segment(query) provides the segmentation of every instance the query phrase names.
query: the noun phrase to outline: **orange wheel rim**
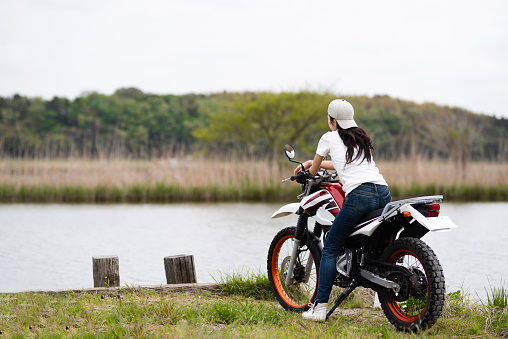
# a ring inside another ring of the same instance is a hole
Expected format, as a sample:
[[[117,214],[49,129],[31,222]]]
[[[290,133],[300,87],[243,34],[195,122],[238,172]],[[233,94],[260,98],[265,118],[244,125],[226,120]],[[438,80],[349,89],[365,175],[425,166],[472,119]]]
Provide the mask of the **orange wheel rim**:
[[[279,267],[278,258],[279,260],[280,249],[287,239],[295,237],[292,235],[287,235],[280,240],[275,247],[273,252],[274,254],[272,258],[271,265],[271,271],[275,287],[278,293],[282,298],[286,304],[295,309],[303,308],[308,305],[308,301],[304,304],[298,304],[293,301],[290,296],[288,296],[282,285],[282,282],[280,278],[278,265]],[[313,298],[316,292],[316,291],[314,291]]]

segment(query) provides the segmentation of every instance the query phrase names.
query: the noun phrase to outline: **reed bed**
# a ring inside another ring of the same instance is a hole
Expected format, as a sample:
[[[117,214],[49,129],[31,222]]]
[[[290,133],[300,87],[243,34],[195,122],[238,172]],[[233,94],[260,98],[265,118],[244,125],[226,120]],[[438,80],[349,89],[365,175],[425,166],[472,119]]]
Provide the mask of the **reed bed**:
[[[188,157],[147,160],[107,159],[91,160],[85,159],[51,160],[3,159],[0,163],[0,201],[5,202],[164,202],[187,201],[278,201],[292,199],[299,193],[299,186],[293,183],[280,184],[280,180],[289,176],[295,166],[285,160],[268,165],[266,161],[194,158]],[[393,196],[399,198],[417,195],[442,194],[449,200],[472,200],[491,201],[508,200],[508,163],[495,163],[481,162],[469,163],[465,169],[456,167],[453,163],[438,161],[419,161],[401,160],[397,161],[378,161],[378,166],[388,182]]]

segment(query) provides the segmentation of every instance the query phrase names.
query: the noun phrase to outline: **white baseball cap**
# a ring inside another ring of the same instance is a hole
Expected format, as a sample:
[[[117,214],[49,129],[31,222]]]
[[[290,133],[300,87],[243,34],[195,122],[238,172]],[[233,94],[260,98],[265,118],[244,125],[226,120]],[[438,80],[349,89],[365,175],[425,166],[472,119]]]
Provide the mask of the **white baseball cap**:
[[[354,109],[352,105],[347,101],[343,99],[336,99],[331,102],[328,107],[328,113],[331,117],[335,119],[341,128],[346,129],[354,127],[359,127],[353,119],[354,115]]]

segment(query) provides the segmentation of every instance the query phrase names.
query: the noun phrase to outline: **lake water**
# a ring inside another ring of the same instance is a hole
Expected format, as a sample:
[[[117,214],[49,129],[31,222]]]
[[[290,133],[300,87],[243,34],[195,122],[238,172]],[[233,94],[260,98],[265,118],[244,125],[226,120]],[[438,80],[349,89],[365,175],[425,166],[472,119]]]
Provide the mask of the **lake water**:
[[[193,254],[199,282],[214,282],[214,278],[224,273],[254,271],[266,271],[266,258],[269,245],[274,235],[283,227],[296,225],[296,216],[274,219],[269,216],[283,204],[252,204],[233,203],[225,204],[106,205],[12,204],[0,205],[0,292],[14,292],[42,289],[46,290],[93,287],[92,256],[115,254],[119,256],[121,285],[154,285],[166,283],[163,257],[181,254]],[[444,202],[440,213],[449,216],[458,226],[454,231],[442,233],[430,233],[422,238],[435,250],[444,270],[448,292],[463,289],[469,291],[472,298],[486,298],[486,288],[490,292],[489,282],[492,287],[506,286],[508,254],[508,218],[504,215],[508,210],[508,203],[477,203],[457,204]]]

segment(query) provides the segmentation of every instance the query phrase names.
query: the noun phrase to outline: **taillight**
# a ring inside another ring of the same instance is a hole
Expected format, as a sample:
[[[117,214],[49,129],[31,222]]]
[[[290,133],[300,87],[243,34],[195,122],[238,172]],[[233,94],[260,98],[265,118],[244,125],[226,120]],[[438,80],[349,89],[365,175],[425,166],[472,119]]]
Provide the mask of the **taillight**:
[[[436,203],[429,205],[428,217],[435,217],[439,216],[440,210],[440,204]]]

